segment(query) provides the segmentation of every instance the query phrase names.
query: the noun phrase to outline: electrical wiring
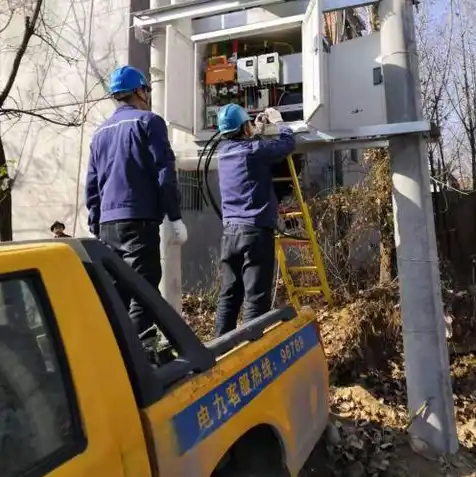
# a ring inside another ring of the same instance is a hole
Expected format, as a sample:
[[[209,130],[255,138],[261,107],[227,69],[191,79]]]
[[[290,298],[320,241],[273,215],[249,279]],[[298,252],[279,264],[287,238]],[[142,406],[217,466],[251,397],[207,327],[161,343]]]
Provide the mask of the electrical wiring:
[[[202,178],[201,171],[201,165],[206,152],[211,143],[216,140],[216,139],[220,134],[218,130],[207,142],[202,151],[198,159],[196,172],[197,176],[197,180],[199,191],[204,200],[205,204],[209,205],[206,195],[203,190]]]
[[[295,51],[294,47],[290,44],[286,42],[273,42],[273,45],[279,46],[277,45],[285,46],[289,48],[291,52],[292,55],[293,53],[294,55]]]
[[[215,198],[210,186],[209,179],[209,171],[211,162],[216,151],[223,137],[219,136],[212,144],[206,156],[204,167],[204,177],[206,190],[210,204],[221,221],[222,219],[222,214],[219,206]]]

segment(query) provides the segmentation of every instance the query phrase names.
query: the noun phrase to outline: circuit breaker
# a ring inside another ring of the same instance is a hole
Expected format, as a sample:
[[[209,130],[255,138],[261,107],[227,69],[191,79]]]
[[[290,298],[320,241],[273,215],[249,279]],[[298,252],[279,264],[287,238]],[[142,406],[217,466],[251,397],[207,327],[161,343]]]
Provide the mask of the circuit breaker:
[[[278,84],[280,79],[280,71],[279,54],[275,52],[268,54],[260,55],[258,58],[258,77],[259,83],[263,85]]]
[[[269,90],[267,89],[260,89],[258,92],[258,109],[262,110],[266,109],[269,105],[270,103]]]
[[[287,118],[290,114],[293,120],[301,120],[303,115],[301,58],[302,46],[301,28],[287,31],[281,37],[269,38],[265,35],[256,36],[200,45],[196,50],[196,64],[200,69],[198,77],[203,95],[197,96],[195,114],[197,131],[216,129],[216,113],[219,108],[230,103],[240,104],[253,117],[269,107],[278,108]]]
[[[258,85],[258,67],[257,62],[258,58],[255,56],[251,57],[247,57],[238,59],[237,64],[237,82],[240,86],[245,87],[254,87]]]

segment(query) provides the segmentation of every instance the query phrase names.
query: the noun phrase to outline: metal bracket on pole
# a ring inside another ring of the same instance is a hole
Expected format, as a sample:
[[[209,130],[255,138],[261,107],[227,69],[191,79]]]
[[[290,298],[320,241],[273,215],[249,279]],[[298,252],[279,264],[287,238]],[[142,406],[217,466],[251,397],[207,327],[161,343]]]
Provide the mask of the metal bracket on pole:
[[[353,130],[324,132],[311,129],[303,122],[297,122],[289,124],[295,133],[296,141],[296,151],[303,152],[316,150],[325,151],[387,147],[389,138],[399,136],[409,136],[420,135],[428,140],[432,140],[432,125],[426,121],[416,121],[360,127]],[[184,170],[196,170],[198,158],[202,148],[214,133],[208,131],[195,135],[195,141],[187,144],[173,146],[177,162],[178,168]],[[265,136],[271,136],[277,133],[276,129],[271,126],[265,132]],[[211,171],[216,167],[215,157],[210,164]]]
[[[368,142],[385,140],[391,137],[396,136],[420,134],[429,139],[432,135],[433,129],[431,123],[427,121],[417,121],[386,124],[360,127],[350,130],[337,130],[325,132],[310,128],[305,121],[297,121],[288,124],[296,136],[296,140],[298,144],[324,144],[347,143],[362,141]],[[207,142],[213,134],[213,131],[204,131],[195,135],[195,143]],[[268,125],[262,135],[269,136],[273,136],[278,134],[278,130],[276,126]]]
[[[344,10],[350,8],[355,8],[373,5],[378,4],[381,0],[323,0],[323,5],[322,12],[327,13],[340,10]]]

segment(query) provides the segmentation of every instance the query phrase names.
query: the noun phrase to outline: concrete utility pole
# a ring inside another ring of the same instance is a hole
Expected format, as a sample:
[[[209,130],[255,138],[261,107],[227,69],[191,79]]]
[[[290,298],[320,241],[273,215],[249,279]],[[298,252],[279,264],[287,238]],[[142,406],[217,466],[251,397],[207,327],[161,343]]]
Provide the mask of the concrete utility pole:
[[[160,246],[162,277],[159,288],[162,295],[167,302],[181,315],[181,246],[170,243],[173,237],[170,222],[166,216],[161,227],[160,232],[161,241]],[[152,111],[164,117],[165,91],[165,33],[161,33],[153,37],[150,51],[151,59],[151,67],[150,71],[152,92],[151,97]],[[150,9],[157,8],[172,3],[176,3],[175,1],[163,0],[150,0]]]
[[[425,144],[421,136],[392,137],[389,145],[393,190],[393,200],[398,267],[400,288],[408,404],[412,416],[421,408],[425,409],[413,422],[410,428],[410,435],[424,441],[438,452],[455,453],[458,447],[442,302],[433,212]],[[422,113],[412,0],[382,0],[379,11],[381,26],[381,42],[388,123],[422,120]]]

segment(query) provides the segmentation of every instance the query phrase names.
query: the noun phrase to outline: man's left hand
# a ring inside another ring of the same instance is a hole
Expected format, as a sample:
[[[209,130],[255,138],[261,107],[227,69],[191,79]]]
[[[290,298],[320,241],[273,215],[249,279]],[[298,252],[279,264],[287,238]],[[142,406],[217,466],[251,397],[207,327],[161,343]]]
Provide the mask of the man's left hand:
[[[187,241],[188,237],[187,229],[184,223],[181,219],[171,222],[172,234],[172,242],[173,244],[182,245]]]
[[[95,238],[99,239],[99,231],[100,229],[99,224],[90,224],[89,227],[89,231]]]

